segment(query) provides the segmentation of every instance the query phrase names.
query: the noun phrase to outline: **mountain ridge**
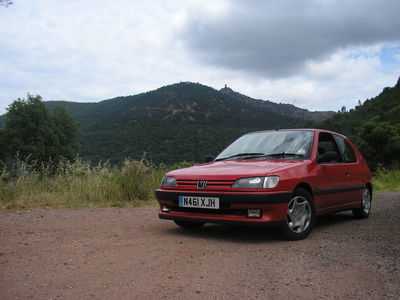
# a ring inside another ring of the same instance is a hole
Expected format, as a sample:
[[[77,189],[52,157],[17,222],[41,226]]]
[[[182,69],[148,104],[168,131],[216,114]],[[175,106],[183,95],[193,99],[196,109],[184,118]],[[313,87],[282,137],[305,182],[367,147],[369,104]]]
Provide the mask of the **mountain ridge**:
[[[237,92],[226,86],[219,90],[224,93],[232,96],[246,103],[252,104],[261,107],[267,108],[274,112],[280,113],[280,114],[297,118],[302,118],[315,121],[321,121],[329,118],[336,114],[334,111],[310,111],[306,109],[300,108],[292,104],[284,103],[277,103],[272,101],[261,99],[255,99]]]
[[[251,98],[251,97],[241,94],[227,87],[219,89],[220,92],[243,102],[257,107],[262,106],[263,108],[267,108],[274,112],[287,116],[297,118],[304,118],[308,120],[318,121],[330,118],[336,113],[332,111],[309,111],[309,110],[297,107],[291,104],[281,103],[277,103],[267,100]],[[197,83],[189,82],[182,82],[164,86],[157,89],[133,95],[123,96],[119,96],[95,102],[68,101],[66,100],[52,100],[44,101],[45,105],[52,108],[55,105],[59,105],[67,107],[72,111],[74,115],[81,115],[80,109],[86,112],[92,108],[94,108],[98,105],[103,105],[107,106],[111,101],[113,105],[118,104],[127,100],[131,102],[133,98],[139,98],[142,96],[174,87],[178,87],[181,85],[198,85],[202,87],[218,91],[211,87]],[[5,114],[0,117],[0,129],[4,124],[4,120]]]
[[[268,101],[254,99],[238,93],[227,87],[219,90],[197,83],[183,82],[165,86],[155,90],[135,95],[111,98],[97,103],[86,103],[62,101],[53,101],[45,102],[46,107],[51,111],[57,106],[63,106],[80,124],[80,156],[94,162],[107,160],[116,164],[127,158],[140,159],[144,157],[155,163],[173,163],[181,161],[202,161],[207,155],[215,155],[239,136],[245,133],[259,130],[308,127],[329,129],[347,135],[359,148],[374,168],[380,165],[389,165],[400,150],[400,83],[400,79],[394,87],[385,87],[380,94],[349,110],[342,110],[330,117],[331,112],[323,116],[324,121],[314,122],[312,112],[287,104],[279,104]]]
[[[136,95],[115,97],[95,103],[87,103],[63,101],[45,101],[45,106],[51,111],[57,106],[63,106],[80,124],[80,133],[79,137],[80,153],[82,157],[93,161],[108,160],[112,162],[119,162],[127,157],[139,159],[145,154],[147,158],[156,163],[171,163],[185,160],[190,161],[201,161],[206,155],[215,155],[240,135],[252,131],[281,128],[304,127],[310,126],[315,119],[306,117],[308,111],[289,105],[298,114],[294,118],[282,104],[273,104],[275,111],[270,109],[271,104],[263,105],[262,100],[256,100],[238,93],[234,94],[212,88],[198,83],[186,82],[181,82]]]
[[[96,161],[109,159],[115,163],[126,157],[140,158],[145,153],[148,158],[156,163],[163,162],[168,163],[185,160],[195,160],[199,161],[209,154],[216,154],[241,134],[251,131],[269,129],[306,126],[310,121],[273,112],[266,108],[261,108],[254,104],[244,102],[210,87],[198,83],[182,82],[165,86],[155,90],[131,96],[117,97],[101,101],[94,106],[83,107],[79,104],[73,104],[65,102],[46,102],[46,106],[51,110],[54,106],[61,105],[79,121],[81,125],[80,143],[82,156]]]

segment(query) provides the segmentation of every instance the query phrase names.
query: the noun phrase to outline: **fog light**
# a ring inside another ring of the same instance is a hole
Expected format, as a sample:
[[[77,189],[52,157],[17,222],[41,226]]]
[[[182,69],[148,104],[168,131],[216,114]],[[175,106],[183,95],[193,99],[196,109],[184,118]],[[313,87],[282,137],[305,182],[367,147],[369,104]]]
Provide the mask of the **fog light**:
[[[247,216],[250,218],[261,218],[261,213],[262,215],[261,209],[248,209],[247,212]]]
[[[167,206],[163,205],[161,209],[162,212],[169,212],[170,210]]]

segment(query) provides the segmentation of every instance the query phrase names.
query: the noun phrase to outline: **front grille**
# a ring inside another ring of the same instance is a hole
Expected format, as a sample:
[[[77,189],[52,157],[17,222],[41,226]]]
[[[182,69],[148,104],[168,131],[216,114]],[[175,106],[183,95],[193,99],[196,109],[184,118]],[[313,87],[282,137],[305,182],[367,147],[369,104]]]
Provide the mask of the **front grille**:
[[[234,182],[235,181],[229,180],[209,180],[208,179],[206,188],[203,190],[214,191],[218,191],[229,190]],[[199,180],[177,180],[177,189],[186,190],[198,190],[197,185],[197,184]]]

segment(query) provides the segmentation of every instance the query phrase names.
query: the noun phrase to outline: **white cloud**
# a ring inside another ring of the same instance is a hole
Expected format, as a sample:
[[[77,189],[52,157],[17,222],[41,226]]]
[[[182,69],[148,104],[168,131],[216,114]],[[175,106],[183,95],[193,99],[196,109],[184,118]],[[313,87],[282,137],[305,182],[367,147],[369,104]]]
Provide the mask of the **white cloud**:
[[[348,81],[364,79],[368,76],[371,78],[374,77],[377,70],[382,67],[379,56],[371,56],[367,57],[360,55],[356,57],[352,57],[344,55],[339,52],[331,55],[328,59],[321,61],[310,61],[306,63],[305,74],[316,80],[325,81]]]
[[[271,1],[268,5],[273,18],[263,18],[264,12],[258,6],[263,2],[258,2],[248,9],[237,12],[239,8],[248,5],[233,1],[199,1],[139,1],[117,0],[113,1],[15,0],[13,5],[6,9],[0,6],[0,77],[0,114],[5,112],[5,107],[18,97],[25,97],[26,93],[39,94],[46,100],[57,99],[79,101],[101,100],[117,96],[135,94],[180,81],[195,81],[220,89],[226,83],[235,90],[253,97],[291,103],[309,109],[328,109],[337,110],[344,105],[348,107],[354,106],[358,99],[364,100],[377,94],[384,86],[393,85],[400,74],[399,54],[394,52],[390,69],[381,61],[386,45],[400,45],[392,40],[390,34],[389,42],[373,39],[362,46],[349,43],[338,43],[323,55],[310,51],[300,57],[300,68],[298,57],[293,56],[285,60],[274,59],[275,68],[284,68],[283,77],[271,76],[256,69],[269,54],[261,51],[254,39],[260,39],[260,34],[268,33],[264,20],[282,36],[288,36],[282,22],[290,19],[287,11],[282,11],[283,3]],[[210,54],[207,45],[198,44],[207,33],[211,33],[220,57],[234,57],[239,62],[245,62],[249,53],[254,56],[254,68],[246,66],[231,68],[229,64],[201,59]],[[304,44],[306,50],[313,45],[323,48],[324,42],[316,39],[322,35],[312,35],[307,39],[313,44],[308,46],[300,37],[292,36],[293,45]],[[307,25],[310,12],[316,18],[315,12],[299,8],[294,15]],[[276,48],[278,57],[289,48],[285,43]],[[367,20],[373,19],[365,9],[358,12]],[[252,49],[245,52],[239,42],[244,40]],[[347,20],[348,16],[339,16],[339,20]],[[256,30],[257,22],[262,22],[260,28]],[[331,8],[337,1],[329,1]],[[239,19],[232,19],[232,14]]]
[[[307,62],[305,70],[297,75],[278,79],[264,79],[254,76],[249,78],[246,83],[226,74],[228,85],[242,93],[254,97],[279,102],[289,103],[312,110],[332,110],[336,111],[345,105],[348,109],[357,105],[358,100],[363,101],[379,94],[385,86],[391,86],[395,84],[398,74],[400,74],[400,66],[393,72],[386,72],[379,56],[381,50],[371,51],[371,46],[365,49],[361,48],[340,51],[321,61],[311,61]],[[242,73],[236,72],[236,77],[246,76]],[[383,46],[373,47],[379,49],[383,49]]]

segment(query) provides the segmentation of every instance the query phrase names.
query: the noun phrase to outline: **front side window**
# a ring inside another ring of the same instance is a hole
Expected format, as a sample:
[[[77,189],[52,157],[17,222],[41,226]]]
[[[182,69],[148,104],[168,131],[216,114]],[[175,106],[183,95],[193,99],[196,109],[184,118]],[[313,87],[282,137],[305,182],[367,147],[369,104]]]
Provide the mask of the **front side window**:
[[[318,143],[318,158],[319,158],[326,153],[331,152],[336,152],[337,154],[336,158],[333,160],[328,162],[331,163],[335,163],[342,162],[340,155],[339,150],[334,138],[333,138],[332,134],[326,132],[322,132],[319,134]],[[327,163],[327,161],[324,162]]]
[[[353,163],[357,161],[354,151],[348,142],[342,137],[337,135],[333,135],[334,138],[337,144],[343,158],[343,161],[346,163]]]

